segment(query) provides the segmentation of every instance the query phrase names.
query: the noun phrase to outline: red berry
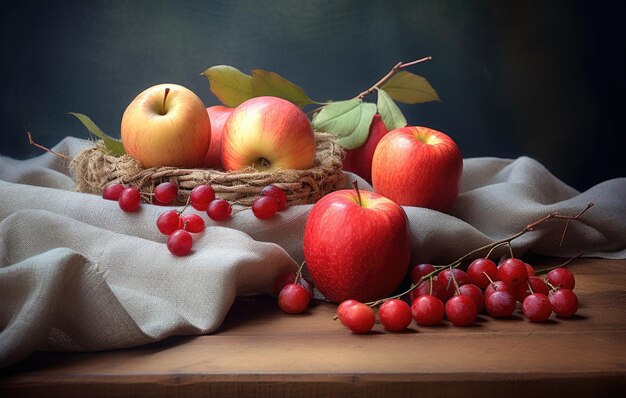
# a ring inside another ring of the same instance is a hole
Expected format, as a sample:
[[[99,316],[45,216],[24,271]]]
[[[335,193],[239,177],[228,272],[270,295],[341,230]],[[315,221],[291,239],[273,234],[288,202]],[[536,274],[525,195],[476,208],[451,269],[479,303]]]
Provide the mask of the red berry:
[[[284,286],[291,283],[294,283],[296,275],[292,272],[285,272],[277,276],[274,282],[274,292],[277,296],[278,295]]]
[[[548,296],[548,288],[544,281],[540,278],[536,276],[529,276],[527,282],[518,286],[514,287],[514,291],[516,300],[522,303],[526,297],[531,294],[531,288],[533,293],[540,293]]]
[[[170,210],[158,216],[156,224],[159,230],[162,234],[167,235],[171,234],[179,228],[180,218],[180,213],[175,210]]]
[[[449,268],[444,270],[438,274],[437,278],[442,285],[443,285],[447,292],[448,297],[452,297],[455,293],[456,288],[451,276],[453,274],[454,278],[459,286],[466,284],[471,283],[471,281],[467,273],[461,269],[455,268]]]
[[[163,205],[171,204],[176,198],[178,194],[178,187],[175,183],[171,182],[164,182],[157,185],[154,190],[154,197],[155,201],[159,204],[165,204]]]
[[[423,264],[418,264],[413,267],[410,272],[411,282],[415,284],[420,282],[421,278],[436,270],[432,264],[425,263],[421,263]]]
[[[224,220],[230,216],[232,209],[230,205],[226,200],[220,199],[215,199],[209,203],[207,210],[207,214],[211,219],[216,221],[220,221]]]
[[[252,207],[252,211],[256,218],[261,219],[268,219],[274,216],[278,210],[278,204],[277,200],[272,197],[268,196],[261,196],[253,202]]]
[[[566,268],[561,267],[551,270],[547,275],[547,281],[555,287],[559,287],[567,289],[573,290],[575,286],[575,278],[573,274],[570,270]]]
[[[426,280],[422,282],[414,289],[409,293],[409,300],[412,302],[419,296],[431,294],[436,296],[443,302],[447,301],[448,297],[447,291],[445,286],[439,281],[438,277],[434,277],[432,280],[432,293],[431,290],[431,286],[430,279]]]
[[[183,256],[187,254],[191,251],[193,240],[191,234],[187,231],[179,229],[170,234],[168,238],[167,243],[168,248],[171,253],[177,256]]]
[[[121,193],[125,188],[123,184],[118,183],[115,183],[107,185],[103,190],[102,195],[104,199],[117,201],[118,200]]]
[[[552,307],[550,301],[546,295],[541,293],[533,293],[525,298],[522,304],[522,311],[529,320],[533,322],[543,322],[548,319],[552,311]]]
[[[535,270],[530,264],[526,263],[524,263],[526,267],[528,276],[535,276],[536,274]]]
[[[524,262],[516,258],[509,258],[500,265],[497,270],[497,278],[508,283],[512,285],[518,285],[525,282],[528,277],[528,273]]]
[[[410,306],[405,301],[398,299],[391,299],[382,304],[378,312],[380,320],[384,328],[389,331],[394,332],[405,330],[410,324],[413,319]]]
[[[118,200],[119,206],[123,211],[128,212],[133,212],[138,210],[140,206],[141,199],[141,195],[139,191],[136,187],[130,187],[124,189],[120,194]]]
[[[290,283],[284,286],[281,290],[278,296],[278,304],[280,309],[284,312],[290,314],[298,314],[304,312],[307,308],[311,300],[311,294],[305,287],[299,284]]]
[[[473,284],[467,284],[459,287],[459,294],[466,295],[472,298],[476,304],[477,310],[480,313],[484,308],[484,298],[482,290],[477,286]]]
[[[511,316],[515,310],[516,306],[516,301],[512,293],[503,290],[499,290],[494,292],[485,298],[485,307],[488,313],[492,316],[498,318],[502,318]]]
[[[268,185],[263,188],[261,192],[261,196],[265,196],[272,197],[277,201],[278,205],[278,211],[282,211],[285,207],[286,209],[287,199],[285,192],[281,189],[276,186],[272,185]]]
[[[443,302],[438,297],[431,295],[423,295],[416,298],[413,302],[411,306],[412,315],[416,322],[421,325],[435,325],[439,323],[443,320],[445,310]]]
[[[484,295],[485,299],[490,295],[495,292],[498,291],[504,291],[508,292],[513,295],[514,293],[514,287],[508,283],[503,281],[494,281],[487,286],[484,291]]]
[[[476,305],[474,301],[471,297],[464,295],[456,295],[448,300],[445,305],[445,312],[447,319],[451,321],[456,326],[466,326],[474,322],[478,313]]]
[[[360,334],[367,333],[373,328],[376,320],[376,316],[374,311],[372,308],[365,304],[358,302],[348,307],[344,314],[343,321],[346,326],[354,333]]]
[[[347,311],[351,306],[359,303],[359,301],[352,299],[348,299],[350,300],[345,300],[338,305],[337,310],[337,315],[340,321],[345,325],[345,318]]]
[[[573,316],[576,312],[579,304],[578,299],[576,295],[571,289],[561,288],[556,291],[550,293],[549,299],[552,305],[552,309],[557,316],[564,318],[569,318]]]
[[[180,221],[179,225],[180,229],[184,229],[189,232],[194,233],[199,233],[203,231],[205,227],[205,223],[203,219],[199,215],[191,213],[193,214],[187,214],[180,217]]]
[[[202,211],[206,211],[209,205],[215,198],[215,192],[211,186],[207,185],[200,185],[193,188],[190,194],[190,203],[195,210]]]
[[[492,260],[485,258],[478,258],[471,262],[467,269],[467,273],[472,283],[482,289],[488,286],[492,281],[496,279],[497,272],[497,268],[496,264]]]

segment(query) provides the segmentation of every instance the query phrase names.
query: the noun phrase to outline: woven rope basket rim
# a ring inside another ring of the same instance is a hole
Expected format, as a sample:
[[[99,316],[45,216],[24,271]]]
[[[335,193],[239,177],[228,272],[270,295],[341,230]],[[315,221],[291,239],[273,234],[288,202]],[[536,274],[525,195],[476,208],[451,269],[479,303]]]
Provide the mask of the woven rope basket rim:
[[[277,186],[285,191],[289,204],[312,204],[328,193],[336,189],[343,181],[342,164],[344,152],[331,134],[316,132],[316,157],[313,167],[303,170],[280,170],[272,172],[261,172],[251,168],[228,172],[214,169],[188,169],[161,166],[144,169],[137,161],[128,155],[118,157],[107,154],[102,141],[79,152],[73,159],[70,165],[76,184],[76,191],[101,195],[104,187],[112,183],[120,183],[139,188],[142,194],[142,201],[152,203],[154,188],[160,183],[168,181],[176,183],[179,187],[179,193],[174,205],[183,205],[187,203],[190,192],[194,187],[204,184],[211,185],[216,193],[216,197],[227,200],[232,204],[250,206],[255,199],[259,197],[263,187],[272,184]]]

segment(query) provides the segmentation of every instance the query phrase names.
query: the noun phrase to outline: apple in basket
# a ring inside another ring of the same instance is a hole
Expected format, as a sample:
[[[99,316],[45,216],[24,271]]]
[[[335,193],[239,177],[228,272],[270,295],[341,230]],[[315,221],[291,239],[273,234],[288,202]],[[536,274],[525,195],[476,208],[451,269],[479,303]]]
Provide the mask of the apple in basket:
[[[328,300],[336,302],[352,299],[364,302],[372,301],[389,296],[398,288],[406,274],[410,262],[411,246],[407,217],[402,207],[381,195],[368,191],[361,191],[355,186],[354,190],[339,190],[326,195],[313,206],[306,222],[304,234],[304,255],[307,269],[315,285]]]
[[[459,192],[463,163],[462,155],[456,143],[447,135],[439,131],[425,127],[417,126],[408,126],[393,130],[384,136],[377,145],[372,162],[372,184],[375,191],[401,205],[425,207],[443,212],[449,211]]]
[[[372,166],[373,154],[378,143],[388,131],[379,113],[376,113],[370,125],[368,138],[364,144],[357,148],[348,150],[345,150],[345,155],[342,166],[344,170],[355,173],[371,184]]]
[[[144,168],[156,166],[170,166],[191,168],[201,166],[210,144],[211,128],[208,114],[202,100],[190,90],[182,86],[174,84],[160,84],[149,88],[140,93],[128,106],[123,115],[121,123],[121,137],[126,152],[141,163]]]
[[[223,127],[226,121],[234,109],[232,108],[221,105],[216,105],[207,108],[207,112],[209,116],[211,127],[211,140],[209,148],[205,157],[204,167],[219,169],[223,168],[221,158],[221,142]]]
[[[222,133],[222,163],[226,171],[241,169],[250,166],[257,170],[270,172],[278,170],[293,169],[307,169],[313,165],[316,153],[316,145],[315,138],[311,124],[304,112],[296,105],[286,100],[270,96],[263,96],[250,99],[237,106],[226,121]]]

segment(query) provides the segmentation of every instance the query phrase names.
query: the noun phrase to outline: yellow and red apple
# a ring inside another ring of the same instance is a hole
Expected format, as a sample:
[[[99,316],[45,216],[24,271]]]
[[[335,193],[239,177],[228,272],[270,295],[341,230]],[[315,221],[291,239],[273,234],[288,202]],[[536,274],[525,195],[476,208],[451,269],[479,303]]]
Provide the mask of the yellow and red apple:
[[[144,168],[156,166],[197,167],[202,165],[211,140],[211,128],[206,108],[201,99],[192,91],[182,86],[175,84],[160,84],[149,88],[140,93],[129,105],[124,112],[121,123],[121,137],[126,152],[141,163]]]
[[[401,205],[424,207],[444,212],[449,211],[459,192],[463,165],[462,155],[456,143],[445,133],[425,127],[417,126],[408,126],[393,130],[384,136],[377,145],[372,162],[372,184],[375,191]]]
[[[221,157],[221,141],[224,124],[234,109],[232,108],[220,105],[216,105],[207,108],[207,111],[211,126],[211,139],[209,148],[205,157],[204,167],[219,169],[223,168]]]
[[[407,218],[403,209],[396,203],[374,192],[349,190],[339,190],[326,195],[313,206],[306,222],[304,234],[304,256],[309,273],[319,291],[330,301],[339,302],[349,299],[353,299],[365,302],[377,300],[391,295],[400,285],[408,269],[411,255],[411,245]]]
[[[237,170],[250,166],[260,171],[270,171],[290,169],[306,169],[311,167],[315,161],[316,147],[315,138],[311,124],[305,113],[296,105],[286,100],[270,96],[262,96],[247,100],[236,107],[226,121],[223,128],[221,145],[222,163],[226,171]]]

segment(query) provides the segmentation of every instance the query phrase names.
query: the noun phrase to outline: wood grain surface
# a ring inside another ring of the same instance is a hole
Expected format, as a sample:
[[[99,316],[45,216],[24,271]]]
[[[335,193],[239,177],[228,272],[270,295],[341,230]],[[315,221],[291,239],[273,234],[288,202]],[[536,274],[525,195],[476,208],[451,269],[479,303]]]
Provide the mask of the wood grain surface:
[[[219,396],[378,397],[417,396],[421,397],[492,396],[522,397],[535,396],[618,396],[626,392],[626,260],[578,259],[569,266],[577,278],[576,292],[581,303],[578,313],[571,319],[560,319],[553,316],[544,324],[529,323],[518,311],[509,319],[499,320],[483,315],[470,327],[453,327],[447,322],[435,327],[412,326],[403,333],[386,333],[379,323],[369,335],[354,335],[333,318],[336,306],[323,302],[315,302],[307,313],[295,316],[283,314],[272,297],[238,298],[218,333],[209,336],[171,338],[157,344],[129,349],[92,353],[36,353],[26,360],[3,371],[0,377],[0,397],[32,396],[63,397],[138,396],[163,397]],[[561,260],[547,259],[544,264],[555,264]]]

